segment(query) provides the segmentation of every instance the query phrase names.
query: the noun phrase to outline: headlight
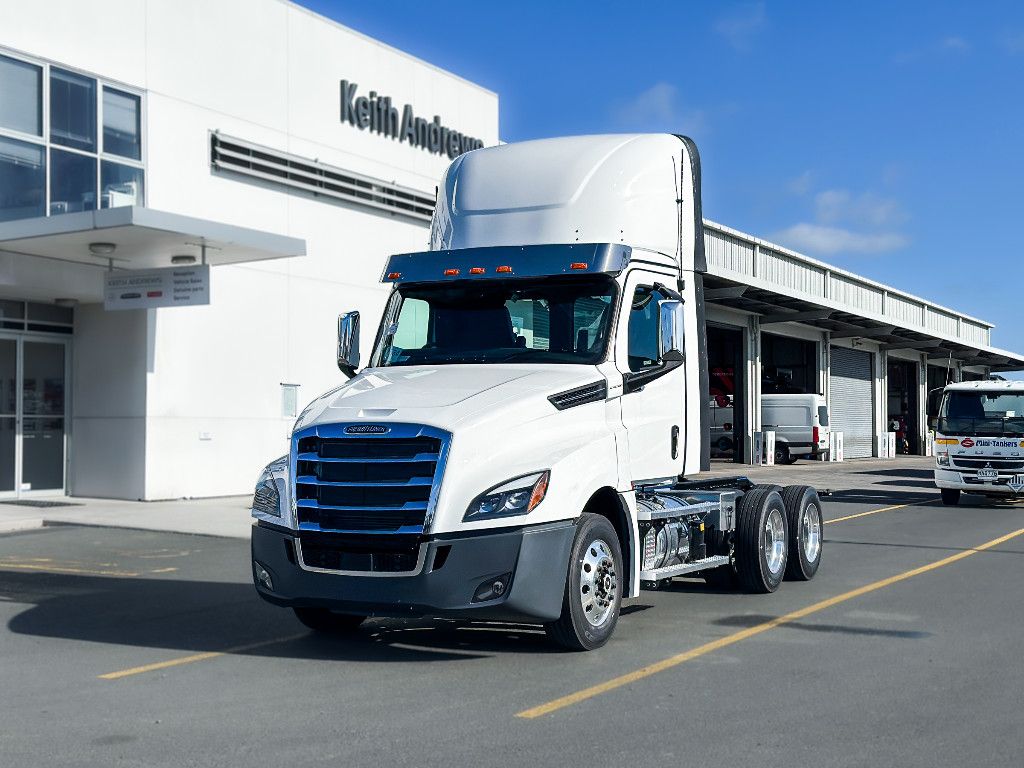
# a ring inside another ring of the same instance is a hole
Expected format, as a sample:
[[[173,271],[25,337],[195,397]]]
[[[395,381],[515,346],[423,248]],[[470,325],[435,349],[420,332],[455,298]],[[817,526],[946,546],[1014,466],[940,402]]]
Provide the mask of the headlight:
[[[936,464],[939,466],[949,466],[950,462],[948,452],[942,451],[944,452],[936,452]]]
[[[546,494],[550,474],[548,470],[513,479],[490,489],[476,498],[469,506],[464,516],[464,521],[472,521],[505,517],[527,514],[540,504]]]
[[[270,464],[263,470],[256,485],[252,505],[252,513],[254,517],[259,516],[282,517],[281,501],[275,475],[287,471],[287,457],[281,457]]]

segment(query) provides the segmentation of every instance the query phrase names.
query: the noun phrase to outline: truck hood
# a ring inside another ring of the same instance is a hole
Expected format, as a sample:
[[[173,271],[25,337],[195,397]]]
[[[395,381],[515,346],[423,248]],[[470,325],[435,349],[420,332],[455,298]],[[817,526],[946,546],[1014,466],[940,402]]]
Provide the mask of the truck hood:
[[[449,430],[480,412],[520,408],[554,393],[602,380],[603,376],[594,366],[560,365],[535,366],[515,365],[444,365],[397,367],[368,369],[336,389],[325,394],[309,405],[296,421],[296,430],[316,424],[368,420],[422,423]],[[545,402],[545,412],[554,407]]]

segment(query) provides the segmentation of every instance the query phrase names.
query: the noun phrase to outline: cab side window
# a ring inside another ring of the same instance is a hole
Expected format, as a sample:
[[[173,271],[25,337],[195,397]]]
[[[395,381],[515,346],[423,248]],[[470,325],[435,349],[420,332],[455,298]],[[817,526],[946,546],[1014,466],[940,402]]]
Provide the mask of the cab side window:
[[[638,286],[634,292],[628,324],[628,365],[631,372],[643,371],[658,365],[659,301],[669,297],[652,286]]]

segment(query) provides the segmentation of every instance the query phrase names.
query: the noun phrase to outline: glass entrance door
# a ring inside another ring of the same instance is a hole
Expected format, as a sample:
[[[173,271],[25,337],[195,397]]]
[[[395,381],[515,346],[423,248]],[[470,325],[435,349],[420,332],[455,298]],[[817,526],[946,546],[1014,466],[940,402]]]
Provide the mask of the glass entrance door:
[[[51,340],[18,335],[0,337],[0,496],[15,496],[63,493],[65,486],[65,460],[67,343],[62,340]]]

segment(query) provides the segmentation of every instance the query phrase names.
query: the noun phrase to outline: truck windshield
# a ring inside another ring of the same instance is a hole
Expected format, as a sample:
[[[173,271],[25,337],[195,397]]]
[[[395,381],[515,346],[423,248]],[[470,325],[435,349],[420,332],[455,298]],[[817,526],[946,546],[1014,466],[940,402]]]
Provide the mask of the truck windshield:
[[[571,277],[528,280],[486,280],[400,286],[392,297],[386,315],[388,321],[373,355],[373,366],[424,365],[468,363],[528,363],[595,364],[604,358],[615,302],[616,284],[610,277]]]
[[[975,391],[950,391],[945,394],[939,411],[938,432],[947,435],[992,436],[1013,436],[1024,435],[1024,390],[995,392]]]

